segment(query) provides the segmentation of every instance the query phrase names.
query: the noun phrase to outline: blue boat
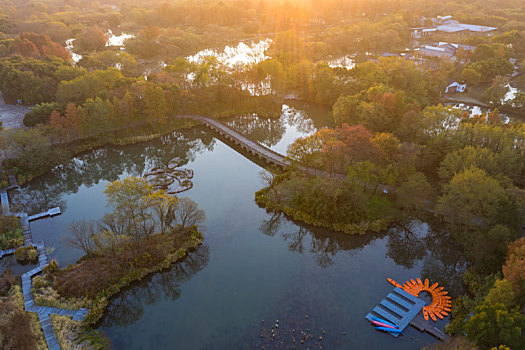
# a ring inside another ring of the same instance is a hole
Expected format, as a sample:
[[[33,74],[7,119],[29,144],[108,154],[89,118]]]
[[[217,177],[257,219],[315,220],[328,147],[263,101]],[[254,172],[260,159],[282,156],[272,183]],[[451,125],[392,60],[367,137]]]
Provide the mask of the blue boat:
[[[375,327],[376,330],[387,331],[385,332],[394,333],[402,333],[403,331],[399,329],[390,328],[384,327]]]
[[[374,321],[375,321],[387,324],[393,326],[397,328],[398,327],[394,324],[390,322],[380,318],[373,316],[370,318]]]

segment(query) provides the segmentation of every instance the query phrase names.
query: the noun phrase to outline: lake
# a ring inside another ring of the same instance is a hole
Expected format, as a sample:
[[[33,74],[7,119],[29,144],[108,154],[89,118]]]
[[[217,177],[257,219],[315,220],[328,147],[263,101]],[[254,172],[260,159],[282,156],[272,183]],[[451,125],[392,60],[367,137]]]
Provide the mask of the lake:
[[[303,340],[305,349],[418,349],[437,340],[410,327],[399,339],[376,331],[364,318],[393,288],[385,279],[390,277],[401,283],[410,278],[428,278],[445,286],[453,296],[460,292],[465,262],[454,243],[437,225],[415,221],[379,235],[352,236],[310,227],[267,212],[254,203],[254,193],[264,186],[259,176],[264,166],[242,155],[218,135],[201,126],[174,133],[149,142],[120,147],[106,147],[83,153],[12,194],[14,205],[33,213],[60,205],[63,215],[31,223],[34,240],[45,240],[47,246],[57,248],[52,254],[62,267],[75,262],[82,254],[64,245],[62,239],[67,236],[67,224],[75,220],[98,220],[107,210],[104,189],[108,182],[131,175],[139,176],[153,167],[165,165],[174,157],[186,159],[184,167],[194,170],[193,188],[179,195],[191,197],[206,213],[204,244],[183,261],[130,287],[113,299],[108,311],[98,327],[110,338],[114,349],[201,349],[292,348]],[[328,113],[319,106],[291,103],[283,106],[281,118],[269,119],[252,115],[228,119],[225,123],[278,152],[283,152],[296,139],[332,123]],[[279,322],[272,340],[272,327]],[[437,323],[442,329],[447,320]]]

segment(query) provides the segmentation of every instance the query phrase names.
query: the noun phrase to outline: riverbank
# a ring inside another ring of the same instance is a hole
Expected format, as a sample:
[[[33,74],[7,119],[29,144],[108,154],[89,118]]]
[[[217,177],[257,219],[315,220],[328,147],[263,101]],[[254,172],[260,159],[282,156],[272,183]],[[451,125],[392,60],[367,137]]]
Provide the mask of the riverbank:
[[[295,220],[305,222],[306,224],[352,235],[362,235],[373,232],[383,232],[390,227],[397,210],[389,199],[378,194],[366,195],[359,190],[350,187],[339,179],[309,176],[295,172],[291,172],[274,178],[271,184],[255,193],[255,202],[269,211],[282,213]]]
[[[120,146],[149,141],[174,132],[195,126],[197,122],[189,120],[182,120],[170,117],[166,117],[165,121],[153,120],[121,126],[91,134],[64,139],[58,134],[41,129],[18,130],[22,135],[17,137],[18,142],[29,142],[37,137],[42,138],[41,142],[45,143],[45,147],[40,147],[34,152],[30,152],[23,157],[35,157],[35,152],[39,152],[39,158],[45,158],[50,160],[43,162],[32,162],[25,158],[22,164],[18,158],[5,160],[3,169],[13,169],[21,185],[44,174],[57,165],[83,152],[107,146],[116,145]],[[227,104],[219,104],[213,113],[203,113],[217,119],[228,118],[237,115],[249,114],[255,111],[262,115],[272,118],[279,117],[281,110],[281,102],[274,96],[252,97],[234,107]],[[21,149],[25,150],[26,146],[31,149],[32,145],[18,144],[11,153]],[[7,174],[4,170],[0,175],[0,182],[7,179]]]
[[[57,264],[52,262],[44,271],[43,275],[34,278],[32,293],[36,304],[45,306],[63,308],[76,308],[80,307],[91,308],[83,322],[84,326],[95,325],[103,315],[111,299],[123,289],[151,274],[167,269],[173,264],[181,260],[202,243],[203,237],[196,227],[192,227],[185,230],[168,234],[157,234],[138,242],[131,242],[119,248],[119,251],[110,256],[104,255],[81,258],[76,265],[71,265],[63,269],[59,269]]]

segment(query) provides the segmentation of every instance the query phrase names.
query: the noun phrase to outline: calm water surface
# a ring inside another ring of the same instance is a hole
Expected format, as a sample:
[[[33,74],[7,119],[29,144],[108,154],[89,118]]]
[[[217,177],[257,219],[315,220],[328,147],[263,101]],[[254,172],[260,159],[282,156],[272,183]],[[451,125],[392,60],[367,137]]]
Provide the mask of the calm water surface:
[[[375,331],[363,317],[393,288],[385,281],[388,276],[400,282],[420,276],[445,284],[453,294],[459,290],[463,261],[447,236],[425,223],[416,222],[380,235],[354,237],[305,226],[259,208],[254,201],[254,192],[263,187],[260,178],[261,166],[242,155],[204,128],[193,128],[151,142],[123,147],[108,147],[83,154],[30,184],[13,196],[20,206],[32,213],[57,205],[63,209],[63,215],[31,223],[34,238],[56,248],[53,255],[62,266],[75,262],[82,254],[63,245],[62,240],[67,234],[66,225],[73,220],[99,220],[108,209],[103,191],[108,182],[130,175],[139,176],[149,169],[166,163],[175,156],[187,159],[185,167],[195,170],[194,187],[182,195],[190,197],[206,211],[205,243],[184,261],[129,288],[112,301],[109,311],[98,328],[109,336],[115,349],[200,349],[291,348],[295,344],[304,349],[417,349],[436,340],[409,327],[399,339]],[[225,121],[232,127],[282,153],[295,138],[311,133],[330,122],[328,115],[314,106],[298,108],[284,105],[281,119],[272,120],[250,116]],[[315,337],[300,345],[301,333],[307,330]],[[271,340],[271,326],[279,322],[275,340]]]

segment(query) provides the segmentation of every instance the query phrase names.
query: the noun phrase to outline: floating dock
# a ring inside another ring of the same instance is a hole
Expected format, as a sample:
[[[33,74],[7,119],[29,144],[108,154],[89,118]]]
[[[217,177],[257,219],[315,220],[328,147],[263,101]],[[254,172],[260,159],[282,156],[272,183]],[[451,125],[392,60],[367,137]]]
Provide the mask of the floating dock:
[[[422,309],[426,303],[422,300],[408,293],[400,288],[396,287],[392,292],[388,294],[386,298],[381,301],[379,305],[374,308],[371,313],[368,314],[364,317],[371,322],[373,316],[384,319],[396,325],[400,330],[404,330],[408,326],[410,322]],[[389,333],[395,337],[399,336],[399,333]]]
[[[368,321],[372,321],[373,316],[384,319],[396,325],[397,328],[404,330],[409,324],[422,332],[426,332],[443,341],[447,341],[450,337],[419,315],[426,303],[425,301],[414,296],[397,286],[392,292],[388,294],[386,298],[382,300],[378,306],[374,307],[371,313],[367,314],[365,317]],[[399,333],[388,333],[395,337],[399,337]]]
[[[61,212],[60,207],[56,207],[54,208],[48,210],[48,211],[41,213],[29,216],[28,219],[28,221],[32,221],[49,216],[50,217],[61,214]]]

